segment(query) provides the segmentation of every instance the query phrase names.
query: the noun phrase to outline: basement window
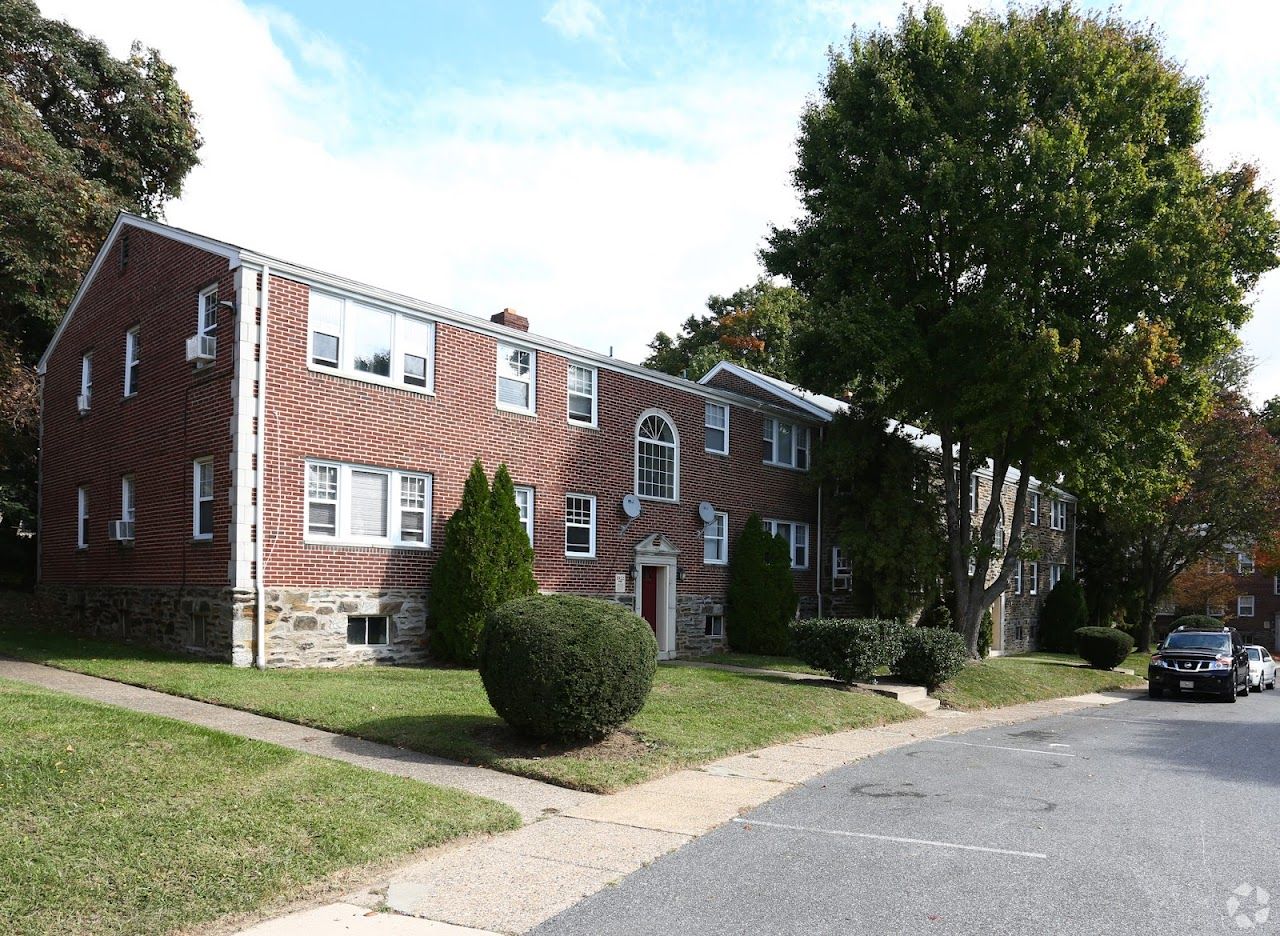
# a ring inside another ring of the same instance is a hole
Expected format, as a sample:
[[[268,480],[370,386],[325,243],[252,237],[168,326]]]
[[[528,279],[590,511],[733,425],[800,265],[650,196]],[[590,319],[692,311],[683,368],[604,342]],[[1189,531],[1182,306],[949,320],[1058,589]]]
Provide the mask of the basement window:
[[[387,645],[388,621],[386,615],[380,616],[370,616],[348,617],[347,644],[351,646],[370,645]]]
[[[719,638],[724,636],[724,620],[723,615],[717,614],[710,614],[705,616],[704,632],[704,636],[715,637]]]

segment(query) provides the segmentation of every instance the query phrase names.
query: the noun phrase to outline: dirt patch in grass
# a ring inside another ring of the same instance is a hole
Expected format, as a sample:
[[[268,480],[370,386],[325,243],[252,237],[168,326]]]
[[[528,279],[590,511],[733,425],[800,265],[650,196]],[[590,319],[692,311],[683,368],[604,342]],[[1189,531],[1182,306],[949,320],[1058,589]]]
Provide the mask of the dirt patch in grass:
[[[505,726],[484,726],[473,729],[470,733],[476,740],[501,756],[535,760],[543,758],[565,757],[588,761],[627,761],[642,758],[657,749],[657,743],[647,742],[635,732],[627,729],[619,729],[599,741],[576,742],[543,741],[522,736]]]

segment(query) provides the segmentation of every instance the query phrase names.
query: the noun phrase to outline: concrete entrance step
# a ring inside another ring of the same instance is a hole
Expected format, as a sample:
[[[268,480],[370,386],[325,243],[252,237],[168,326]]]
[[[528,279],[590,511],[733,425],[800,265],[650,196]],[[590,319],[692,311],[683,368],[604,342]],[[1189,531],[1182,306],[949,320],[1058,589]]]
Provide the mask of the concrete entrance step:
[[[858,688],[891,698],[924,712],[931,712],[936,710],[941,706],[939,701],[929,697],[925,687],[883,680],[872,683],[855,683]]]

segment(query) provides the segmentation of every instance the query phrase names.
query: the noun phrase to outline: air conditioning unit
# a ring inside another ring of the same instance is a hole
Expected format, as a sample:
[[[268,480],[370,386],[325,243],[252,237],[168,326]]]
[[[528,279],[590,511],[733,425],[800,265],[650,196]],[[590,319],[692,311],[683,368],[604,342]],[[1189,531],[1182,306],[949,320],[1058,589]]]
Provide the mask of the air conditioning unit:
[[[83,414],[89,411],[90,407],[90,396],[82,394],[77,396],[77,406],[79,413]]]
[[[123,542],[130,542],[134,540],[134,521],[116,520],[108,522],[108,539],[112,541]]]
[[[216,356],[216,337],[207,335],[195,335],[188,338],[186,342],[186,362],[204,363],[213,361]]]
[[[852,575],[849,573],[837,573],[833,575],[833,591],[852,591]]]

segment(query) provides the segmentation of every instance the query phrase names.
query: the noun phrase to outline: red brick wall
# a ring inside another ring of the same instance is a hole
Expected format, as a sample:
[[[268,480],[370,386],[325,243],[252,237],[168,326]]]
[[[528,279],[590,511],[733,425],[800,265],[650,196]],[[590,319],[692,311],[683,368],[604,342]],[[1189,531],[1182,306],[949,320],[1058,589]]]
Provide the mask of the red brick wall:
[[[730,548],[752,510],[764,516],[810,523],[810,572],[796,574],[800,593],[813,595],[816,560],[816,496],[803,473],[761,464],[762,415],[744,407],[730,407],[730,456],[704,452],[704,396],[599,367],[597,430],[567,424],[566,357],[537,351],[537,416],[506,413],[495,409],[495,338],[438,322],[433,397],[307,370],[307,286],[273,276],[270,289],[267,412],[266,582],[272,586],[427,587],[434,551],[318,546],[303,543],[304,461],[310,457],[430,473],[433,478],[433,549],[442,545],[444,523],[460,503],[462,486],[473,459],[480,457],[490,473],[505,461],[517,484],[535,487],[535,572],[542,588],[612,593],[615,574],[631,568],[636,543],[656,531],[675,542],[686,577],[677,587],[681,594],[722,594],[726,580],[725,567],[704,565],[696,507],[704,499],[730,515]],[[643,514],[623,534],[620,499],[634,488],[634,434],[639,413],[654,406],[670,415],[680,435],[680,504],[644,501]],[[569,491],[597,496],[597,556],[592,560],[564,558],[564,494]],[[517,344],[525,336],[513,331],[510,339]]]
[[[198,291],[217,281],[221,298],[234,299],[233,278],[227,259],[135,228],[129,231],[129,260],[122,273],[115,248],[88,287],[47,363],[43,397],[41,579],[45,584],[178,585],[224,585],[228,583],[229,468],[233,317],[229,311],[219,310],[217,360],[199,372],[185,360],[185,339],[196,332]],[[212,542],[192,541],[192,460],[212,455],[214,466],[214,536]],[[136,543],[128,548],[107,540],[107,522],[121,517],[121,475],[135,475]],[[140,329],[138,393],[123,398],[125,332],[136,324]],[[85,416],[77,415],[82,353],[93,350],[93,404]],[[77,486],[88,487],[90,521],[87,550],[76,549]]]

